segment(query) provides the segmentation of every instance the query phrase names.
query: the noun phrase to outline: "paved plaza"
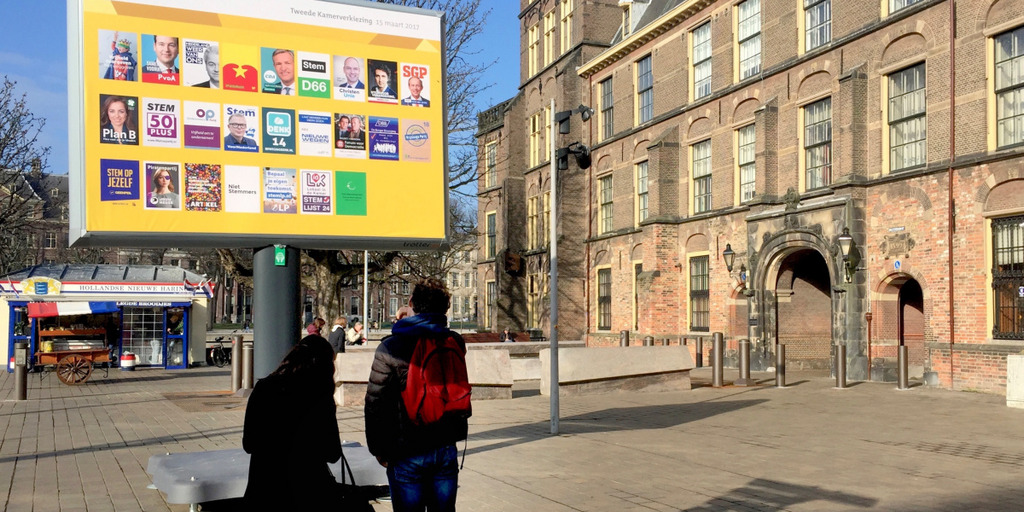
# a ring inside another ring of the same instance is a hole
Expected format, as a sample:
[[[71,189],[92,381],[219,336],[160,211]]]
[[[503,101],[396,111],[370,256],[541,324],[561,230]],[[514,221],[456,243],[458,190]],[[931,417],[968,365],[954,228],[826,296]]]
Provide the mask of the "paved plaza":
[[[517,387],[513,400],[476,401],[457,505],[464,511],[640,511],[867,510],[908,511],[1021,510],[1024,499],[1024,410],[1006,408],[1003,396],[920,388],[900,392],[890,383],[856,383],[840,391],[826,375],[790,373],[788,389],[771,388],[771,374],[755,374],[762,386],[710,388],[708,369],[695,370],[693,391],[654,393],[631,392],[561,398],[560,435],[550,435],[549,399],[527,385]],[[228,370],[199,368],[185,371],[150,370],[98,372],[84,385],[69,388],[52,376],[29,375],[29,401],[13,402],[13,377],[0,373],[0,508],[10,511],[186,511],[187,505],[168,505],[159,491],[150,489],[145,467],[151,454],[240,447],[245,401],[226,394],[230,379]],[[337,412],[343,439],[364,442],[362,408],[342,408]],[[376,511],[390,511],[388,503],[377,503]]]

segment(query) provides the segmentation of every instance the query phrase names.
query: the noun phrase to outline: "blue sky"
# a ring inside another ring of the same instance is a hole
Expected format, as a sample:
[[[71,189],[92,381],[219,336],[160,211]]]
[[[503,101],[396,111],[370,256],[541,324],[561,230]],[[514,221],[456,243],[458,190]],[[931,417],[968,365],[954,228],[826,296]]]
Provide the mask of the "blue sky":
[[[66,149],[67,133],[67,78],[66,0],[37,0],[33,2],[4,2],[4,23],[0,35],[0,75],[17,82],[18,91],[27,95],[28,103],[33,112],[47,120],[46,127],[40,137],[42,145],[51,147],[48,171],[57,174],[66,173],[68,158]],[[478,108],[482,110],[515,94],[519,82],[518,31],[518,0],[483,0],[482,4],[492,10],[487,20],[486,38],[476,42],[475,49],[480,51],[472,57],[481,62],[497,60],[485,82],[493,82],[494,86],[478,95]]]

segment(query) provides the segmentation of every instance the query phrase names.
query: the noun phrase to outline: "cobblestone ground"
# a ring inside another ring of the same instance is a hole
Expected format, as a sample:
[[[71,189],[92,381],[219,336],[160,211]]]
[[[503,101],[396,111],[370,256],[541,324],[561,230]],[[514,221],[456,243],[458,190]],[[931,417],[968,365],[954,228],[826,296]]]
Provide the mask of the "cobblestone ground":
[[[769,387],[771,374],[756,375],[762,387],[711,389],[707,370],[694,371],[694,390],[682,392],[561,396],[560,433],[551,435],[549,399],[527,385],[519,385],[512,400],[475,402],[465,465],[460,477],[459,510],[467,511],[641,511],[870,510],[909,511],[1020,510],[1024,501],[1024,410],[1008,409],[1002,396],[921,388],[898,392],[893,384],[860,383],[838,391],[827,376],[791,373],[787,390]],[[50,376],[30,375],[28,401],[13,402],[13,377],[0,372],[0,502],[7,511],[82,511],[189,510],[187,505],[167,504],[161,492],[146,487],[152,482],[144,470],[151,454],[240,447],[245,400],[226,395],[230,373],[213,367],[180,371],[96,372],[88,383],[70,388]],[[341,408],[337,416],[345,440],[365,441],[361,408]],[[387,503],[378,503],[377,511],[391,510]]]

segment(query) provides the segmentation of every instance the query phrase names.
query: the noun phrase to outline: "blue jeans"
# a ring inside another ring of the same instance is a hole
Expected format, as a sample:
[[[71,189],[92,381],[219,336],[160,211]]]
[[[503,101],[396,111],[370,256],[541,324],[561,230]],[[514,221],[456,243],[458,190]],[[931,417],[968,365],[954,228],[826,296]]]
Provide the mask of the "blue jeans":
[[[457,449],[454,444],[432,450],[426,453],[389,463],[387,473],[392,499],[393,512],[454,512],[458,482],[458,458]]]

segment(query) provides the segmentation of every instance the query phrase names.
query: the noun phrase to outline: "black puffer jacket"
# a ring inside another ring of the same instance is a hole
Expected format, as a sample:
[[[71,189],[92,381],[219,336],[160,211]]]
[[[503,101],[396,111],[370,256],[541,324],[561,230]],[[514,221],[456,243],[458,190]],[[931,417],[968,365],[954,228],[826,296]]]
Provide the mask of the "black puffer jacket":
[[[426,426],[416,426],[408,418],[401,399],[401,393],[405,388],[410,358],[420,337],[452,336],[465,351],[465,343],[459,334],[445,328],[444,315],[418,315],[398,321],[393,330],[393,335],[386,337],[376,351],[369,378],[365,400],[364,413],[368,449],[374,455],[389,461],[397,461],[466,439],[468,430],[468,419],[446,417],[434,424]]]

